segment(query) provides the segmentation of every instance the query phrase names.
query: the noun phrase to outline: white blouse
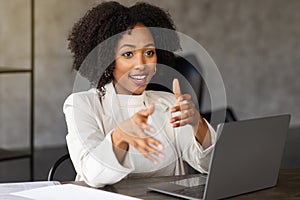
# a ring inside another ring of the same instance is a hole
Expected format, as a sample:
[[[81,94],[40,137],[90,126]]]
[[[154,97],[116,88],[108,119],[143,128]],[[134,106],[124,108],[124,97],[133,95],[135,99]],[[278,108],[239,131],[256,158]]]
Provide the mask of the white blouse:
[[[106,94],[100,100],[96,89],[71,94],[66,100],[63,108],[65,115],[68,129],[68,133],[66,137],[69,152],[77,174],[76,180],[83,180],[89,185],[95,187],[101,187],[108,184],[113,184],[126,177],[168,176],[185,174],[183,162],[184,161],[201,173],[207,173],[213,147],[216,141],[216,134],[212,127],[209,125],[211,135],[212,145],[204,150],[196,140],[191,126],[187,125],[177,128],[173,128],[169,122],[171,115],[169,108],[173,107],[176,103],[174,95],[170,93],[157,91],[146,91],[141,95],[122,95],[116,94],[113,84],[110,83],[105,86],[106,90]],[[129,149],[125,157],[124,163],[120,164],[117,159],[113,150],[113,145],[111,141],[111,134],[116,126],[130,117],[135,113],[143,109],[147,108],[150,103],[155,103],[155,108],[154,112],[148,119],[148,123],[155,127],[156,133],[145,132],[149,135],[161,141],[164,145],[163,153],[165,154],[165,158],[155,157],[159,162],[155,164],[143,156],[133,147],[129,145]]]

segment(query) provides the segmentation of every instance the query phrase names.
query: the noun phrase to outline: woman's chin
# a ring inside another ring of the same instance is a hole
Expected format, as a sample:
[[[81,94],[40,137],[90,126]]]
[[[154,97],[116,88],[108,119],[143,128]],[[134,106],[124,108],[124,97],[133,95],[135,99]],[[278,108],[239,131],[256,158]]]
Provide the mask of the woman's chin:
[[[147,86],[147,84],[143,84],[145,85],[139,86],[133,90],[132,91],[133,96],[134,95],[138,95],[142,94],[145,90]]]

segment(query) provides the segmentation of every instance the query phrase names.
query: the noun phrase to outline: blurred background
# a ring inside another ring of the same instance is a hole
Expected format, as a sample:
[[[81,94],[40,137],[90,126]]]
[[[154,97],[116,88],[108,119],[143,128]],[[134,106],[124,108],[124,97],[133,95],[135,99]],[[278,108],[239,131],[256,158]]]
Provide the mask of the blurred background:
[[[287,167],[300,167],[299,147],[300,110],[299,106],[300,98],[300,0],[228,0],[224,1],[208,0],[145,0],[168,11],[174,20],[177,30],[191,37],[203,46],[216,63],[224,81],[228,104],[232,109],[239,120],[257,117],[286,113],[291,113],[291,129],[282,166]],[[65,138],[67,131],[62,108],[63,103],[67,96],[72,93],[75,74],[72,70],[72,57],[67,48],[67,37],[73,25],[88,9],[102,1],[88,0],[35,0],[34,35],[34,46],[35,50],[34,59],[35,66],[34,75],[34,137],[35,161],[34,180],[44,180],[53,161],[66,150],[66,142]],[[0,73],[0,148],[7,149],[27,148],[30,144],[30,73]],[[31,0],[0,0],[0,67],[16,67],[28,69],[31,65]],[[28,162],[25,158],[0,162],[0,182],[29,180]],[[122,4],[131,5],[138,1],[132,0],[119,0]],[[209,110],[209,105],[204,103],[202,110]]]

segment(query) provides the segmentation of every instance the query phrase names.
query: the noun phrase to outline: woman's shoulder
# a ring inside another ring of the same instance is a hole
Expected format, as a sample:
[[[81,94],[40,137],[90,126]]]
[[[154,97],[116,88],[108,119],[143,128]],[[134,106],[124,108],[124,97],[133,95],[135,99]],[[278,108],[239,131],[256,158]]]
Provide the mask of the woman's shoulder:
[[[75,92],[69,95],[66,99],[64,104],[71,104],[73,105],[79,103],[90,102],[95,100],[95,98],[99,98],[97,91],[95,88],[92,88],[86,91]]]

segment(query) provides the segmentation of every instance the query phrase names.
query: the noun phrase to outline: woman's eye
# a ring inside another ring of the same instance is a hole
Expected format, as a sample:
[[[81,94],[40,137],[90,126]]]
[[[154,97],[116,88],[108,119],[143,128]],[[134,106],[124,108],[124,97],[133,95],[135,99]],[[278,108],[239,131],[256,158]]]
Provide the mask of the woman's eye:
[[[155,54],[155,51],[153,50],[149,50],[145,52],[146,57],[147,56],[151,56]]]
[[[133,55],[133,53],[131,52],[126,52],[122,54],[122,56],[127,57],[132,57]]]

